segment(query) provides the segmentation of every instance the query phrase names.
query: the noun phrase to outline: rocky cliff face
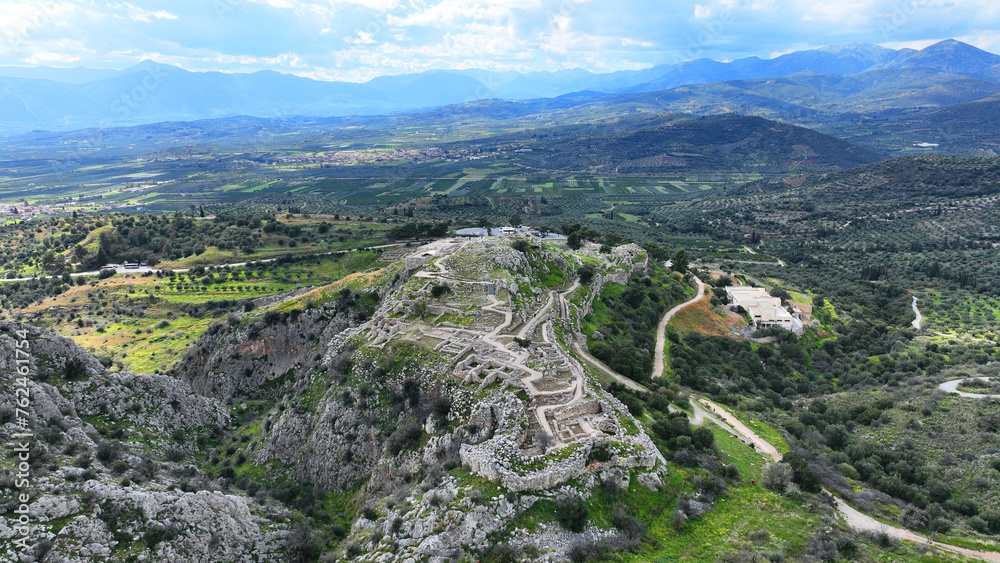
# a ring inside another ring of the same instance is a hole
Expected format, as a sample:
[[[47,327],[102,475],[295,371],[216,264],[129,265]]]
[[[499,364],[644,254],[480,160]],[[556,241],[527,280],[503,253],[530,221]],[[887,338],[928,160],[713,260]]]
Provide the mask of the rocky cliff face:
[[[260,321],[227,326],[216,325],[203,335],[182,360],[171,370],[171,374],[187,382],[199,394],[221,400],[248,398],[276,397],[280,394],[282,381],[277,380],[315,364],[317,355],[325,349],[325,343],[350,325],[347,317],[336,317],[328,308],[315,308],[302,311],[265,315]]]
[[[219,401],[196,394],[188,384],[169,376],[111,372],[72,342],[24,324],[0,322],[0,440],[9,448],[28,443],[28,470],[17,466],[19,459],[5,455],[0,463],[0,499],[14,499],[0,506],[0,561],[34,560],[78,562],[156,559],[171,561],[245,561],[257,554],[261,561],[284,561],[288,526],[280,510],[269,519],[264,508],[243,495],[221,492],[221,486],[190,463],[198,437],[221,431],[229,424],[229,412]],[[19,528],[20,494],[28,494],[29,535]],[[19,366],[28,366],[26,376],[15,371]],[[27,353],[18,353],[21,345],[28,341]],[[18,474],[27,475],[27,487]]]

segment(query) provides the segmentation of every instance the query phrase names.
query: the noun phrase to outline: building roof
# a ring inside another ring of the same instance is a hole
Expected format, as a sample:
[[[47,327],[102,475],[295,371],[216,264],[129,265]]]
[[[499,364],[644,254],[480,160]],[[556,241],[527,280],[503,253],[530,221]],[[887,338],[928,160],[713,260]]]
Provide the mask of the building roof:
[[[741,306],[748,311],[755,322],[763,324],[771,324],[778,323],[791,325],[792,315],[781,306],[781,299],[769,295],[766,289],[757,287],[727,287],[726,290],[732,304]]]

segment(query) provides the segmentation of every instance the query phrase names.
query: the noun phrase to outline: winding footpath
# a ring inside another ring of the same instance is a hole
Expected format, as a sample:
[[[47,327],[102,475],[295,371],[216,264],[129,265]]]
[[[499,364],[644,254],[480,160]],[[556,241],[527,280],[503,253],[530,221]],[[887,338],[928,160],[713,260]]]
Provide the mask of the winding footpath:
[[[782,455],[775,446],[763,439],[720,406],[703,398],[698,398],[697,401],[711,409],[714,416],[718,416],[720,418],[738,434],[751,442],[757,451],[766,455],[776,462],[781,461]],[[693,407],[697,402],[692,402]]]
[[[1000,563],[1000,552],[981,552],[935,541],[909,530],[889,525],[864,514],[852,507],[842,499],[833,495],[824,489],[825,493],[831,496],[839,513],[850,528],[864,532],[884,533],[897,540],[922,544],[965,557],[991,562]],[[690,402],[695,409],[695,424],[699,424],[698,409],[696,403],[700,403],[713,409],[713,414],[702,411],[701,420],[708,419],[717,423],[715,416],[722,418],[737,433],[754,444],[758,451],[765,454],[776,462],[782,459],[780,452],[772,445],[764,440],[721,407],[703,398]]]
[[[823,489],[825,493],[831,496],[839,513],[849,527],[862,532],[884,533],[897,540],[923,544],[964,557],[995,563],[1000,563],[1000,553],[977,551],[938,542],[906,529],[888,525],[862,513],[840,498]],[[722,407],[704,398],[698,397],[690,401],[693,411],[692,424],[701,425],[707,420],[732,433],[774,462],[780,462],[783,457],[776,447],[761,437]],[[589,364],[632,389],[646,391],[646,388],[615,372],[590,355],[575,339],[571,345],[574,351]],[[658,328],[658,362],[659,372],[654,371],[654,378],[662,375],[663,350],[665,327],[675,313],[703,298],[705,285],[698,279],[699,290],[698,297],[669,311]],[[575,283],[573,288],[558,294],[560,310],[568,318],[566,297],[579,286]],[[953,385],[953,392],[963,379],[945,383],[942,387]],[[961,394],[978,398],[990,395]],[[676,412],[676,406],[670,409]]]
[[[923,317],[917,306],[918,299],[915,295],[912,298],[912,309],[915,315],[914,321],[912,321],[912,326],[919,331],[922,327]]]
[[[582,361],[587,363],[591,367],[601,372],[617,382],[634,391],[648,392],[649,390],[644,386],[616,372],[599,360],[591,355],[587,349],[573,336],[572,331],[566,336],[570,343],[570,347],[579,357]],[[557,294],[558,295],[560,311],[561,316],[568,321],[571,321],[567,298],[581,286],[578,278],[571,287],[564,291]]]
[[[687,307],[696,303],[704,297],[706,285],[696,276],[694,278],[697,283],[698,288],[697,295],[692,299],[673,308],[667,312],[661,320],[657,328],[656,347],[653,370],[651,378],[656,379],[662,376],[664,369],[665,328],[675,314]]]

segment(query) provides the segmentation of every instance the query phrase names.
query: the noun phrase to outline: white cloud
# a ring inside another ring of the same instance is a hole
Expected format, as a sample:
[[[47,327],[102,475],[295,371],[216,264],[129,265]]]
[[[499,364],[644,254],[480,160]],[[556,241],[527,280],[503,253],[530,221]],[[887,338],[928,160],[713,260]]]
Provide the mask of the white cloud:
[[[542,0],[493,0],[489,2],[469,2],[461,0],[444,0],[439,3],[406,15],[388,14],[387,19],[389,24],[403,27],[410,26],[448,26],[463,22],[500,22],[512,17],[515,9],[524,10],[536,10],[542,7]]]
[[[638,40],[630,38],[621,38],[621,45],[627,47],[632,46],[636,46],[646,48],[651,48],[656,46],[654,42]]]
[[[54,2],[38,4],[14,2],[0,3],[0,53],[12,53],[23,49],[31,42],[35,41],[38,36],[56,27],[64,26],[78,10],[77,6],[71,2]]]
[[[116,16],[126,18],[136,22],[150,23],[155,20],[175,20],[179,17],[163,9],[155,10],[147,10],[136,6],[130,3],[109,4],[108,7],[117,12]]]
[[[24,62],[30,65],[42,65],[67,66],[79,62],[83,58],[79,55],[70,54],[59,52],[55,52],[35,51],[28,57],[24,59]]]
[[[1000,32],[994,31],[984,31],[975,34],[955,37],[957,40],[971,44],[993,53],[1000,53]]]
[[[940,41],[942,39],[923,39],[925,40],[906,41],[890,42],[880,43],[881,46],[888,48],[897,50],[902,49],[909,49],[920,50]]]
[[[374,10],[390,10],[398,8],[401,4],[399,0],[327,0],[323,1],[311,0],[248,0],[253,3],[265,5],[282,10],[289,10],[299,15],[311,14],[316,15],[331,16],[336,13],[337,9],[344,6],[356,6]]]
[[[872,8],[874,4],[869,0],[840,0],[836,2],[817,2],[813,0],[800,0],[801,20],[808,22],[814,21],[833,24],[857,26],[869,23],[874,17]]]
[[[951,35],[996,53],[1000,47],[1000,2],[989,0],[699,0],[666,3],[661,0],[617,0],[608,3],[585,0],[183,0],[0,0],[0,64],[42,64],[124,68],[146,57],[193,70],[247,71],[269,69],[317,78],[361,81],[380,75],[444,68],[470,68],[498,70],[552,70],[578,67],[594,71],[648,67],[655,64],[704,56],[716,59],[776,55],[799,49],[841,42],[877,42],[889,47],[920,47]],[[211,6],[217,1],[234,7],[220,19]],[[898,20],[891,33],[882,33],[879,24]]]
[[[344,41],[350,44],[355,45],[363,45],[377,44],[378,42],[374,38],[370,32],[364,31],[358,31],[355,38],[345,38]]]

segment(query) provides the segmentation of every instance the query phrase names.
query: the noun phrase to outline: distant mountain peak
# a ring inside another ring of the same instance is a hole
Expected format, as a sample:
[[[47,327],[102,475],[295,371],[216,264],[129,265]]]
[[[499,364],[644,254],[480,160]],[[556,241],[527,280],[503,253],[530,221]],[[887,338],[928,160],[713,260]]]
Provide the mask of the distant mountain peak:
[[[891,64],[891,68],[927,68],[950,73],[975,74],[983,72],[1000,63],[1000,55],[993,54],[963,42],[953,39],[946,39],[915,52],[900,51],[901,56]]]
[[[846,52],[870,54],[877,54],[881,55],[895,52],[891,49],[872,44],[860,43],[843,43],[827,45],[817,50],[835,54],[841,54]]]

